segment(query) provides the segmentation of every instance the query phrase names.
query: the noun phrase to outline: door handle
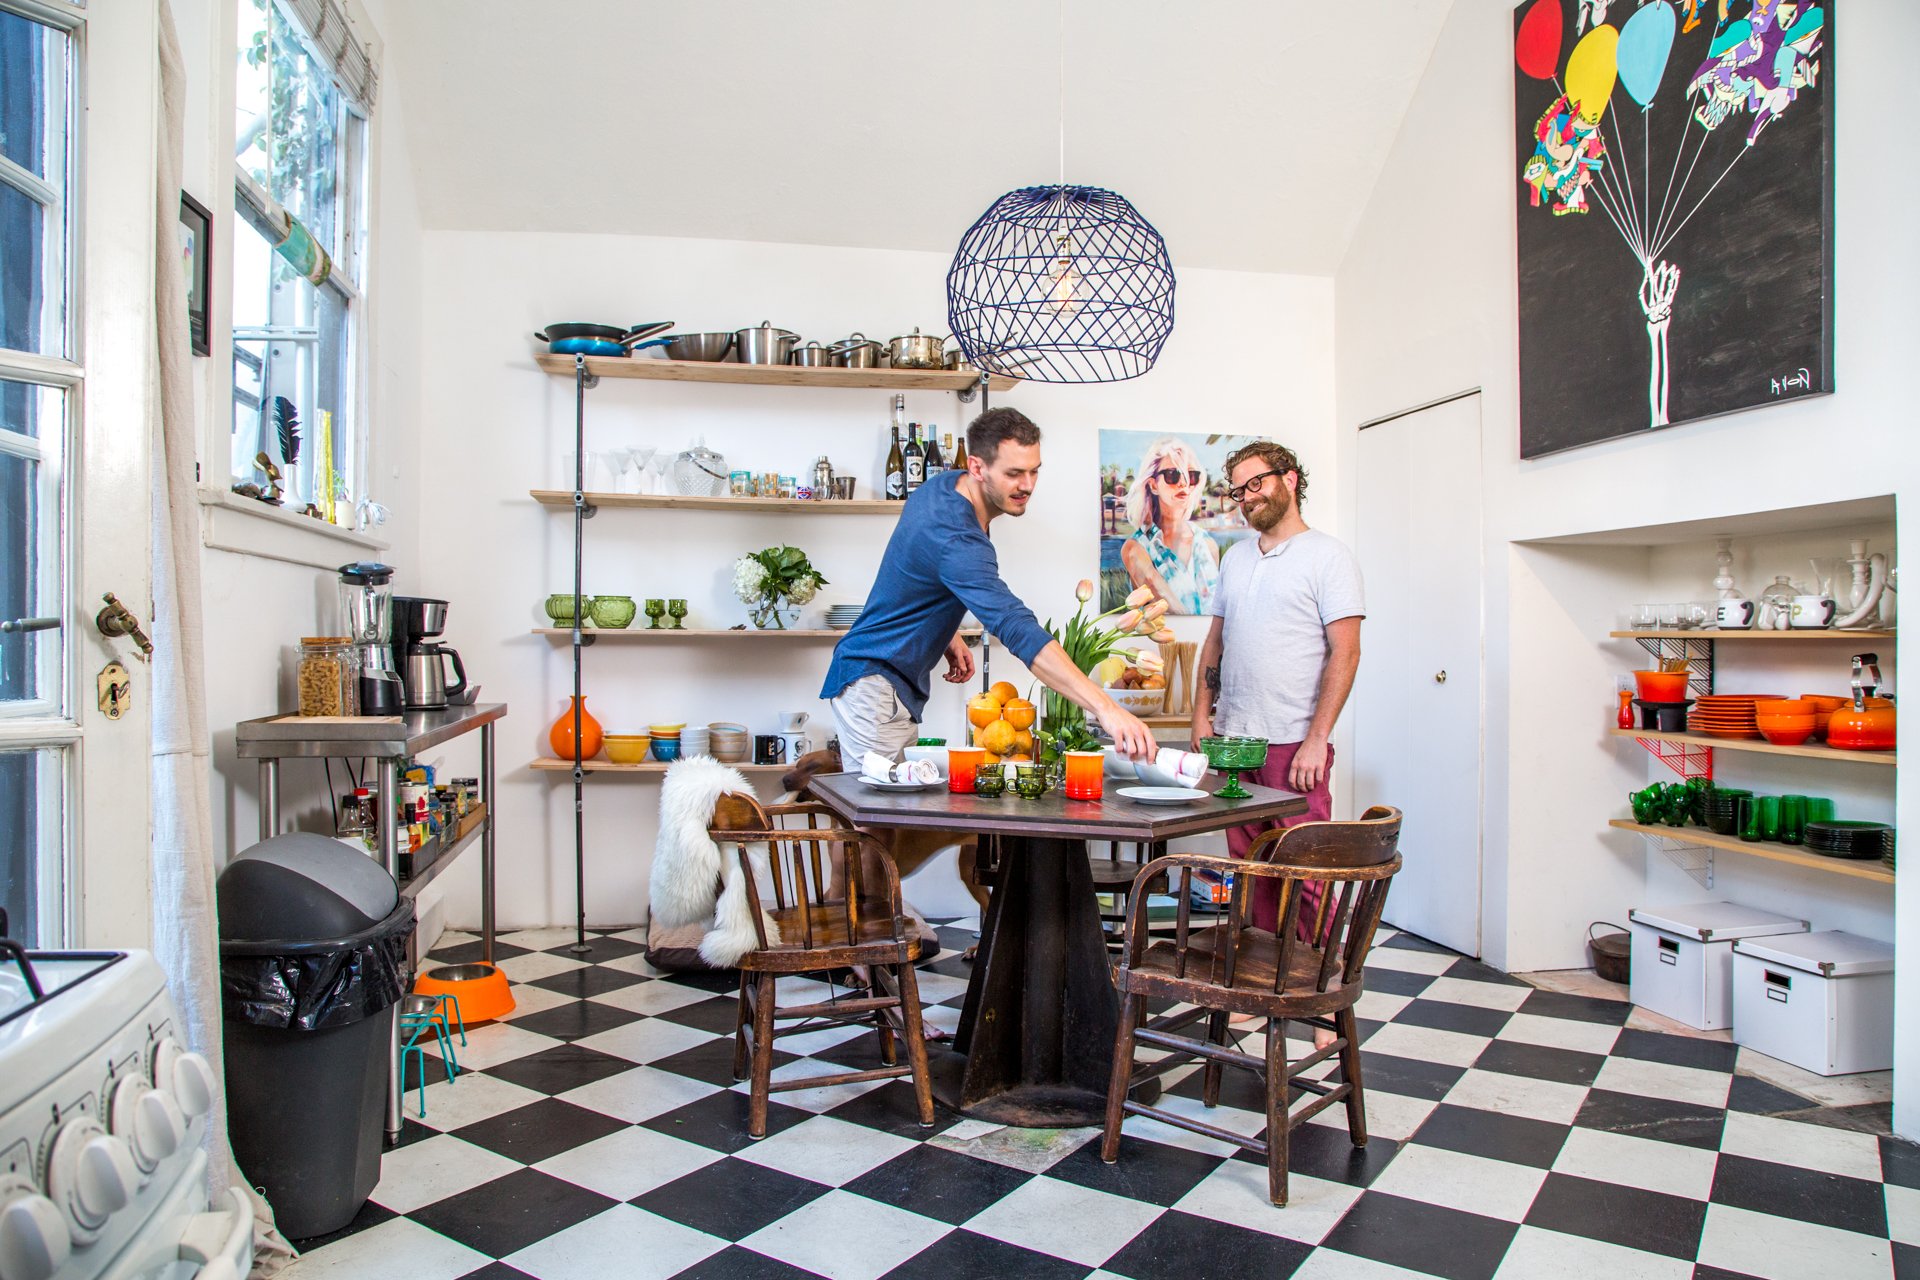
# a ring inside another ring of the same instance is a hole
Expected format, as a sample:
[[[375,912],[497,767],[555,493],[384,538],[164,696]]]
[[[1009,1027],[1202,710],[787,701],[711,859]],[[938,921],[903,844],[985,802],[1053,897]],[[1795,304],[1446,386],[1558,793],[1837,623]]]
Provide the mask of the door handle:
[[[63,621],[58,617],[33,617],[0,621],[0,633],[20,633],[59,629]]]
[[[1437,672],[1434,677],[1434,681],[1439,684],[1445,684],[1447,680],[1447,673],[1444,669]]]
[[[104,635],[110,637],[127,636],[132,638],[145,656],[152,657],[153,645],[142,628],[139,620],[111,591],[103,595],[105,605],[95,617],[97,629]]]

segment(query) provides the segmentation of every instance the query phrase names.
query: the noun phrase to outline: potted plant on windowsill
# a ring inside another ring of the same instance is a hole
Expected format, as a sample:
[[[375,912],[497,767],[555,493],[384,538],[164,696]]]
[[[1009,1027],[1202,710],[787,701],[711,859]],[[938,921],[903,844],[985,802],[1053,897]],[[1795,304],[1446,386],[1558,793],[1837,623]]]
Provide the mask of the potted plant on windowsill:
[[[799,607],[809,602],[827,581],[798,548],[784,545],[768,548],[739,558],[734,565],[733,586],[738,598],[749,607],[752,624],[758,629],[786,629],[798,619]]]

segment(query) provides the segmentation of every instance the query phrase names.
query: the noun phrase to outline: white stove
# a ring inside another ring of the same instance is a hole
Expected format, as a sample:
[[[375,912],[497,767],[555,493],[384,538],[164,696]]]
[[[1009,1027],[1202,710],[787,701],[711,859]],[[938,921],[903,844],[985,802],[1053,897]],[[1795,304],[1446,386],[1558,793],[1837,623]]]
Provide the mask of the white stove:
[[[241,1280],[251,1267],[252,1209],[243,1191],[230,1190],[225,1204],[208,1209],[202,1141],[217,1082],[205,1058],[184,1049],[162,972],[149,954],[140,951],[24,953],[0,941],[0,1280]]]

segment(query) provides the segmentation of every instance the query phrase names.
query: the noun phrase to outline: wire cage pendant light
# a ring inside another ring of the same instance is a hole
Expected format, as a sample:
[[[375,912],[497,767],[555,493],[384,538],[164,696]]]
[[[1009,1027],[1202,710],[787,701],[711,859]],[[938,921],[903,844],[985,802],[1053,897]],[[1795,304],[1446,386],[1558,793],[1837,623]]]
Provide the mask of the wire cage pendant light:
[[[1151,370],[1173,328],[1175,277],[1164,239],[1125,198],[1109,189],[1062,184],[1016,189],[1001,197],[964,233],[947,277],[949,326],[969,363],[986,371],[1040,382],[1081,383],[1122,381]]]

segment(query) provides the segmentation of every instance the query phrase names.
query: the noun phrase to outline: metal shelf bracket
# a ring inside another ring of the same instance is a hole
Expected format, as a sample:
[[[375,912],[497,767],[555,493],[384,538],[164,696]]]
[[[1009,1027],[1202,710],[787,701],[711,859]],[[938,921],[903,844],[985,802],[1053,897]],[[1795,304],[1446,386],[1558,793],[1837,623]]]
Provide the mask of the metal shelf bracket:
[[[1672,769],[1682,778],[1703,777],[1711,779],[1713,775],[1713,749],[1689,743],[1676,743],[1661,739],[1635,738],[1640,745]]]
[[[1714,884],[1715,849],[1675,837],[1643,835],[1643,838],[1649,846],[1658,851],[1704,888],[1711,889]]]

